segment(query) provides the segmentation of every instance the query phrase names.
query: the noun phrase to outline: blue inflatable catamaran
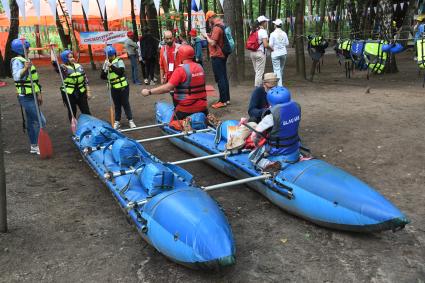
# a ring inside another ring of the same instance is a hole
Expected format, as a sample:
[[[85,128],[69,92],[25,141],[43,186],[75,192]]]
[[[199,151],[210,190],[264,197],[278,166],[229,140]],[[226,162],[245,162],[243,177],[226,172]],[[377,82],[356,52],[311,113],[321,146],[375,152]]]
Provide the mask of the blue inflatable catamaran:
[[[234,263],[235,246],[230,226],[222,211],[214,200],[204,191],[193,185],[191,174],[179,167],[172,164],[165,164],[147,152],[139,143],[127,138],[119,132],[111,128],[109,124],[88,115],[81,115],[78,121],[78,128],[72,139],[86,161],[106,185],[146,241],[160,252],[175,262],[197,269],[214,269]]]
[[[165,102],[157,102],[156,107],[156,119],[163,132],[168,135],[175,135],[169,140],[175,145],[185,151],[198,157],[222,172],[234,178],[241,179],[239,183],[244,183],[244,179],[248,185],[263,195],[276,205],[285,210],[321,226],[341,230],[360,232],[375,232],[387,230],[397,230],[403,228],[409,221],[399,209],[368,185],[350,174],[322,160],[314,159],[299,161],[293,164],[285,163],[282,170],[275,175],[260,172],[255,169],[248,158],[248,152],[225,152],[226,134],[216,137],[216,129],[207,129],[203,131],[197,131],[179,136],[179,132],[167,126],[173,114],[173,106]],[[221,125],[237,125],[238,121],[226,121]],[[225,129],[220,132],[226,133]]]

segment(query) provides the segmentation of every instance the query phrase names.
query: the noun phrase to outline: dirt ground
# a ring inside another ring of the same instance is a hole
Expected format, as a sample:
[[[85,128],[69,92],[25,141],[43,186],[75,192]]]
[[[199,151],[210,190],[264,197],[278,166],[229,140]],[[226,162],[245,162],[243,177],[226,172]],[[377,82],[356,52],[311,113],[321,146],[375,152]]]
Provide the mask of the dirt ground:
[[[50,160],[41,160],[30,154],[26,135],[22,133],[19,106],[14,93],[12,81],[8,79],[9,86],[0,89],[7,185],[9,233],[0,234],[0,282],[205,282],[425,282],[425,157],[425,92],[410,51],[398,55],[399,74],[372,76],[368,82],[365,72],[358,72],[350,79],[346,79],[343,68],[339,66],[333,53],[326,56],[322,70],[313,83],[295,79],[294,53],[290,50],[287,72],[287,85],[302,108],[301,136],[305,144],[313,150],[314,155],[344,169],[368,183],[406,213],[412,222],[403,231],[372,234],[345,233],[322,228],[284,212],[257,193],[243,186],[214,191],[210,194],[222,205],[231,224],[236,244],[236,265],[219,272],[194,271],[171,262],[143,241],[133,226],[129,225],[123,213],[104,185],[93,174],[71,142],[70,131],[63,104],[58,94],[59,78],[50,68],[40,68],[45,101],[42,109],[48,119],[48,131],[54,144],[55,156]],[[253,81],[250,61],[246,66],[250,80],[231,88],[232,106],[212,112],[224,119],[245,117]],[[153,122],[153,106],[156,99],[169,99],[167,95],[144,98],[139,95],[140,88],[131,85],[131,101],[136,123],[144,126]],[[109,117],[105,83],[99,79],[99,72],[87,71],[95,97],[89,102],[93,115],[103,119]],[[202,162],[183,166],[193,173],[200,186],[231,180]],[[147,149],[163,160],[172,161],[189,157],[166,140],[145,145]],[[131,135],[138,138],[160,135],[158,128]],[[271,71],[270,61],[265,71]]]

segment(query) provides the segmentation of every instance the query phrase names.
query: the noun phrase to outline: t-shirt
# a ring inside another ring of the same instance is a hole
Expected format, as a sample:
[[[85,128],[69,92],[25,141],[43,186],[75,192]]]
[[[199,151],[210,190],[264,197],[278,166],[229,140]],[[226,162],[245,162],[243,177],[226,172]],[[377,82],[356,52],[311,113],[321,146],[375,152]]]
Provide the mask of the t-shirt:
[[[186,81],[187,78],[186,73],[183,67],[179,67],[183,65],[181,65],[175,69],[168,81],[171,84],[176,87],[177,86],[182,83]]]
[[[289,45],[289,41],[287,35],[284,31],[279,28],[276,28],[271,34],[269,43],[271,47],[272,47],[274,51],[272,51],[271,55],[272,59],[274,57],[282,56],[287,54],[286,46]]]
[[[263,86],[260,87],[258,87],[252,92],[250,101],[248,109],[248,113],[251,121],[256,121],[254,122],[259,123],[261,120],[263,112],[269,107],[266,96],[266,92]]]
[[[129,56],[130,55],[138,55],[138,47],[137,43],[132,40],[133,39],[127,38],[125,42],[124,41],[124,45]]]
[[[258,51],[262,51],[264,54],[264,48],[263,39],[268,39],[268,35],[266,30],[262,28],[261,27],[258,31],[258,42],[260,45],[258,49],[256,50]]]
[[[224,34],[223,29],[218,26],[214,26],[212,32],[209,38],[217,42],[216,43],[215,47],[210,44],[208,45],[211,58],[216,57],[225,58],[224,53],[223,55],[222,49],[224,45]]]

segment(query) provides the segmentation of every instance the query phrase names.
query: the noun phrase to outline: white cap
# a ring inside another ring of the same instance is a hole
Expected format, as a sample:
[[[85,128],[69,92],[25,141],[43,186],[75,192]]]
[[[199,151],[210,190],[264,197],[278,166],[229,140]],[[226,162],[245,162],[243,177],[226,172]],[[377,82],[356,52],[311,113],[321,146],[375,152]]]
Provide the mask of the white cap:
[[[281,19],[275,19],[277,20],[273,21],[274,24],[278,26],[281,26],[283,23]]]
[[[258,17],[257,20],[260,24],[261,23],[265,21],[267,21],[268,23],[269,19],[262,15]]]

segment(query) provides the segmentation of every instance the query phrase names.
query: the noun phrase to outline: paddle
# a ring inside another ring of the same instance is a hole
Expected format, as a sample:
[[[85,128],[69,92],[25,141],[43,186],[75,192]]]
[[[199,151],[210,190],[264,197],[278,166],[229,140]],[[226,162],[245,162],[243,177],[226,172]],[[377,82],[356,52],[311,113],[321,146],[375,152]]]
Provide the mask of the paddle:
[[[34,85],[31,72],[31,67],[28,73],[28,74],[30,78],[31,86],[35,104],[36,108],[37,116],[39,124],[38,147],[39,145],[40,157],[42,159],[46,159],[52,157],[53,153],[53,149],[52,145],[51,140],[48,134],[43,128],[41,120],[41,116],[39,107],[36,93],[35,92]],[[28,52],[25,45],[25,38],[21,38],[21,40],[24,52],[25,58],[27,61],[31,62],[28,56]]]
[[[110,68],[108,66],[107,71],[107,83],[108,91],[110,106],[109,110],[110,118],[110,122],[113,127],[115,119],[114,116],[114,110],[112,101],[111,86],[109,79],[109,70]],[[110,61],[109,60],[108,55],[105,47],[105,52],[106,60]]]
[[[51,53],[53,56],[58,68],[62,83],[62,87],[64,92],[65,92],[65,95],[69,110],[71,113],[72,118],[71,119],[71,130],[73,134],[75,134],[77,127],[77,121],[72,110],[70,101],[68,96],[66,92],[66,88],[65,86],[63,74],[57,57],[53,47],[53,44],[50,44]]]

